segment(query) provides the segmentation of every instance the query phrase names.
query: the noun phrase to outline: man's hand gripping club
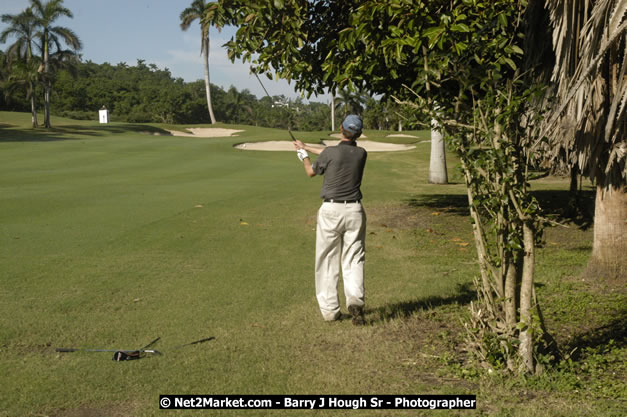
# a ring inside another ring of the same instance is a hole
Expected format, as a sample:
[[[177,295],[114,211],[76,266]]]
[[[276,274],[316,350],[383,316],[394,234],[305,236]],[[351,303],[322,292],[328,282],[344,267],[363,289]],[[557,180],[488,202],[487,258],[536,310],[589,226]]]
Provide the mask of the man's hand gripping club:
[[[297,152],[297,156],[301,162],[302,161],[306,173],[310,178],[316,175],[313,169],[312,164],[307,151],[309,151],[315,154],[320,154],[322,151],[322,149],[314,148],[310,146],[306,145],[301,141],[297,140],[293,142]]]
[[[309,158],[309,156],[306,150],[304,149],[298,149],[297,151],[297,155],[301,162],[305,160],[303,159]]]

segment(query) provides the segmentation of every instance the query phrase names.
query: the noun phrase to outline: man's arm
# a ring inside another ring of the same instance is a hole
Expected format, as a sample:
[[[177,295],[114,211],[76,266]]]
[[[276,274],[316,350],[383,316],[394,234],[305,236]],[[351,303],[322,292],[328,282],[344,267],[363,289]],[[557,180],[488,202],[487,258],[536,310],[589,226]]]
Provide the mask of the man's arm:
[[[297,150],[297,154],[299,158],[303,163],[304,168],[306,173],[310,178],[315,176],[316,174],[313,168],[311,160],[308,155],[306,147],[303,143],[299,141],[295,141],[294,145]],[[315,151],[311,153],[316,153]],[[312,148],[316,150],[316,148]]]
[[[305,150],[314,154],[318,155],[326,148],[323,146],[316,146],[308,145],[302,142],[303,141],[296,140],[294,144],[297,150],[298,149],[305,149]]]
[[[310,158],[305,158],[303,161],[303,165],[306,173],[310,178],[314,177],[316,174],[313,169],[312,164]]]

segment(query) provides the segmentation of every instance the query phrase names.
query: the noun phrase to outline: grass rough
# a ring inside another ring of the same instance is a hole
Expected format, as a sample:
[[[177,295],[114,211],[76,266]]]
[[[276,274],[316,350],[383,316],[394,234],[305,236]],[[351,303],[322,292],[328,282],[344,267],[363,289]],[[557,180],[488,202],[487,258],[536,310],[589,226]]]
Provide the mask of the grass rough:
[[[33,415],[65,416],[151,416],[164,414],[158,407],[158,394],[477,394],[478,410],[438,412],[448,416],[620,416],[626,410],[626,293],[622,283],[584,275],[592,238],[589,218],[548,230],[537,260],[537,291],[549,329],[566,354],[564,360],[541,375],[524,379],[478,370],[463,353],[463,324],[474,296],[471,278],[478,273],[464,187],[455,171],[456,159],[449,154],[450,186],[428,185],[428,143],[406,152],[370,154],[364,180],[365,205],[368,214],[366,327],[353,327],[349,318],[331,324],[321,321],[313,293],[314,232],[320,179],[308,180],[293,153],[241,152],[232,147],[241,141],[289,139],[285,131],[239,126],[227,127],[247,130],[235,138],[203,139],[155,135],[173,126],[109,124],[53,118],[54,130],[29,129],[29,114],[0,112],[0,284],[0,416]],[[56,347],[137,348],[159,336],[164,356],[123,363],[112,362],[109,353],[55,353]],[[555,211],[567,190],[567,179],[547,178],[532,183],[541,202]],[[402,416],[433,415],[429,410],[357,410],[350,413],[361,416],[395,415]],[[304,414],[289,410],[246,411],[247,416],[287,416]],[[298,137],[310,142],[328,137],[328,132],[297,132]],[[214,341],[175,350],[171,347],[213,335]],[[370,140],[384,140],[388,132],[366,132]],[[317,410],[316,416],[344,415],[339,410]],[[231,410],[216,410],[211,415],[239,415]]]

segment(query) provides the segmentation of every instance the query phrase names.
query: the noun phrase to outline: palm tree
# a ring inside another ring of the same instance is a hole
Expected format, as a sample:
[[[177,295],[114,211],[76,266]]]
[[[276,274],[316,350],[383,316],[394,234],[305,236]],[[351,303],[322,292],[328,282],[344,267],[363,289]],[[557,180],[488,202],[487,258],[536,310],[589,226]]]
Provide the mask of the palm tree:
[[[186,8],[180,15],[180,26],[182,30],[186,31],[195,20],[199,19],[201,28],[201,55],[203,56],[204,66],[205,86],[208,109],[212,125],[217,123],[213,112],[211,98],[209,70],[209,58],[210,44],[209,29],[212,24],[215,24],[219,31],[223,25],[218,22],[219,16],[219,4],[214,2],[205,3],[205,0],[194,0],[190,7]]]
[[[9,47],[7,53],[10,64],[14,64],[16,60],[21,60],[23,63],[13,65],[15,71],[11,71],[10,81],[13,86],[18,85],[25,85],[31,103],[32,123],[33,128],[38,127],[37,114],[35,104],[35,97],[34,92],[35,86],[39,81],[38,70],[38,64],[33,64],[33,44],[35,37],[35,17],[30,7],[17,15],[3,14],[1,17],[2,22],[9,25],[0,35],[0,43],[5,43],[9,37],[14,37],[18,39]]]
[[[27,99],[29,99],[31,104],[32,120],[32,127],[34,128],[38,127],[37,116],[35,106],[35,98],[36,86],[40,83],[41,79],[39,71],[41,64],[34,59],[29,61],[19,60],[11,63],[10,70],[4,84],[6,93],[9,94],[16,90],[25,90]]]
[[[343,117],[345,117],[349,114],[361,114],[364,109],[364,105],[368,97],[363,94],[345,89],[338,91],[338,97],[335,97],[335,109],[343,109]]]
[[[624,268],[627,249],[627,166],[627,104],[624,99],[627,95],[627,0],[545,0],[553,30],[555,64],[550,69],[555,87],[553,94],[557,99],[557,103],[552,105],[544,126],[544,132],[549,137],[554,159],[558,159],[565,154],[570,167],[577,166],[582,172],[597,184],[592,261],[605,266]]]
[[[36,18],[36,23],[39,30],[37,34],[42,55],[44,84],[44,106],[45,110],[44,119],[44,126],[48,128],[51,127],[50,120],[50,98],[52,87],[52,77],[50,61],[51,54],[62,50],[61,41],[62,41],[75,51],[81,50],[82,46],[81,42],[77,35],[69,28],[58,26],[54,26],[54,21],[63,16],[73,18],[72,12],[63,6],[63,0],[50,0],[44,3],[40,0],[31,0],[31,7]],[[64,54],[71,53],[71,51],[65,51]]]
[[[252,117],[253,111],[253,104],[256,100],[254,94],[253,96],[247,88],[242,91],[238,91],[236,87],[231,86],[225,96],[225,103],[227,107],[228,115],[230,121],[240,123],[242,122],[241,116],[242,110],[245,110],[248,115]]]
[[[0,82],[6,78],[8,74],[7,67],[8,66],[6,54],[1,50],[0,51]]]

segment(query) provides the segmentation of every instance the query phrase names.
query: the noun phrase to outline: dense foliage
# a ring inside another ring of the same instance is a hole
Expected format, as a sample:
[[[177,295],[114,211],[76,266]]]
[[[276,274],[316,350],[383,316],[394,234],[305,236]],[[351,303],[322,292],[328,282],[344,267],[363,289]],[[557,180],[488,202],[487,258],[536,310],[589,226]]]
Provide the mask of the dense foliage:
[[[57,73],[51,100],[53,114],[78,119],[97,119],[97,111],[104,106],[109,110],[113,121],[134,122],[154,122],[190,124],[211,122],[207,109],[204,81],[185,82],[180,78],[175,78],[168,69],[161,69],[140,59],[136,65],[84,62],[76,63],[72,71],[63,69]],[[241,91],[232,85],[228,90],[212,84],[211,93],[215,115],[218,122],[245,124],[268,127],[284,128],[289,124],[293,130],[331,130],[331,113],[329,104],[315,102],[306,102],[300,99],[290,100],[283,96],[274,96],[272,101],[267,97],[258,98],[246,89]],[[344,115],[345,109],[362,114],[371,129],[392,129],[397,125],[400,117],[392,104],[365,97],[356,98],[343,91],[336,99],[336,118],[341,119]],[[30,111],[30,103],[23,88],[13,88],[4,91],[0,98],[0,110],[19,111]],[[0,57],[0,75],[18,70],[16,66],[8,68],[3,53]],[[34,95],[37,108],[42,109],[42,95],[36,91]],[[36,89],[43,90],[40,85]]]
[[[423,1],[418,0],[320,1],[305,2],[301,0],[241,2],[234,0],[221,0],[224,9],[239,27],[236,37],[228,44],[232,58],[248,59],[259,72],[275,71],[285,77],[294,79],[297,86],[311,93],[327,89],[335,90],[346,88],[393,96],[415,115],[424,114],[436,122],[449,144],[461,158],[472,218],[481,276],[477,281],[478,299],[469,331],[468,346],[487,366],[534,373],[537,344],[542,333],[535,318],[533,287],[535,245],[542,233],[538,206],[528,190],[529,165],[533,160],[530,144],[535,138],[529,103],[540,86],[535,85],[523,70],[526,0],[481,1],[477,0]]]

